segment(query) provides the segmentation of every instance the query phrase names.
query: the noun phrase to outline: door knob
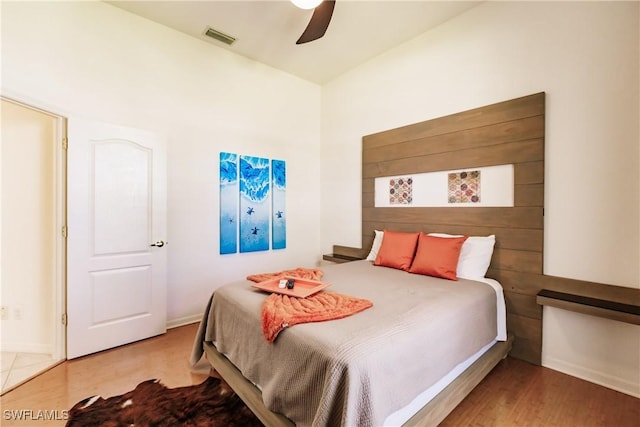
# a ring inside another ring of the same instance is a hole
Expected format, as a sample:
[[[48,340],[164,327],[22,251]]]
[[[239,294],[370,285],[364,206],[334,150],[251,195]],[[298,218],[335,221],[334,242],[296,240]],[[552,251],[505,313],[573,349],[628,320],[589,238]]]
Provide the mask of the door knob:
[[[161,240],[160,240],[153,243],[149,246],[162,247],[166,244],[168,244],[168,242],[165,242]]]

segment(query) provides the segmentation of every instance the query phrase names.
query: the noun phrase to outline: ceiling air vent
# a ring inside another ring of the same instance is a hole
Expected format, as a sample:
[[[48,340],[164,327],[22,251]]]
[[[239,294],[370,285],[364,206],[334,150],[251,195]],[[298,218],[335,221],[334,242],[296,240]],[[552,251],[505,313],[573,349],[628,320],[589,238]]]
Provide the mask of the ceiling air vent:
[[[223,33],[210,27],[207,27],[204,32],[205,37],[206,36],[222,42],[229,45],[233,44],[235,42],[236,38],[233,37]]]

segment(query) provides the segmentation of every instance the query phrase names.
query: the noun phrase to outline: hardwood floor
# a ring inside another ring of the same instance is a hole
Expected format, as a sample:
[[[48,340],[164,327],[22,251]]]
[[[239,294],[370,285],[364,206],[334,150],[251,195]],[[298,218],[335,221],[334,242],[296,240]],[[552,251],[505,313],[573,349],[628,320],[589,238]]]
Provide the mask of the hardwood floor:
[[[198,366],[197,372],[193,372],[187,362],[197,327],[197,323],[170,330],[164,335],[60,364],[25,384],[0,397],[2,409],[0,424],[4,426],[64,426],[64,412],[82,399],[97,394],[108,397],[125,393],[144,380],[158,378],[169,388],[199,383],[206,378],[208,371],[206,362]],[[469,396],[445,420],[440,426],[491,426],[502,427],[521,426],[640,427],[640,400],[630,396],[554,371],[508,357],[501,362]],[[11,419],[17,412],[32,418],[22,421]]]
[[[592,427],[640,427],[640,399],[546,368],[530,364],[521,360],[508,357],[500,362],[494,369],[439,426],[444,427],[475,426],[497,426]]]
[[[105,397],[119,395],[131,390],[142,381],[157,378],[169,388],[201,383],[208,375],[208,364],[203,363],[199,372],[192,372],[188,360],[198,324],[193,324],[169,330],[165,335],[152,338],[62,363],[30,381],[0,397],[2,410],[0,425],[33,427],[64,426],[64,412],[81,400],[92,395],[101,395]],[[30,419],[20,421],[12,419],[16,411],[24,411],[20,414]],[[35,419],[39,411],[48,411],[42,417],[59,418],[50,420]]]

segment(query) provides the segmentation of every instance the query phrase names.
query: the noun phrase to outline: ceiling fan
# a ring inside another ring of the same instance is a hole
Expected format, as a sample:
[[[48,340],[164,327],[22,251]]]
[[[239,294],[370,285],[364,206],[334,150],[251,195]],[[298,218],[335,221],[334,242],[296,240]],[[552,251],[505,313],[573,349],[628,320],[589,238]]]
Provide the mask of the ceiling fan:
[[[314,9],[312,16],[306,28],[295,44],[301,44],[313,41],[323,37],[330,23],[335,5],[335,0],[290,0],[298,7],[305,9]]]

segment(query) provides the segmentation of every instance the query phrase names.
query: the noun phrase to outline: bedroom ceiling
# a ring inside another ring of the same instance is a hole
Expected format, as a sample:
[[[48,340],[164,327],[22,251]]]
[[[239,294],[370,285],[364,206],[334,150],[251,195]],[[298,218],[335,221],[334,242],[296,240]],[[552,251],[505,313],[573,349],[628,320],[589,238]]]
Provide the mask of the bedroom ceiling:
[[[301,45],[294,44],[311,18],[312,10],[301,10],[287,0],[228,1],[144,0],[140,1],[106,1],[115,6],[236,53],[316,83],[325,83],[354,67],[458,15],[480,3],[476,1],[388,1],[337,0],[332,20],[325,36],[318,40]],[[230,46],[203,35],[208,26],[236,38],[235,42]]]

